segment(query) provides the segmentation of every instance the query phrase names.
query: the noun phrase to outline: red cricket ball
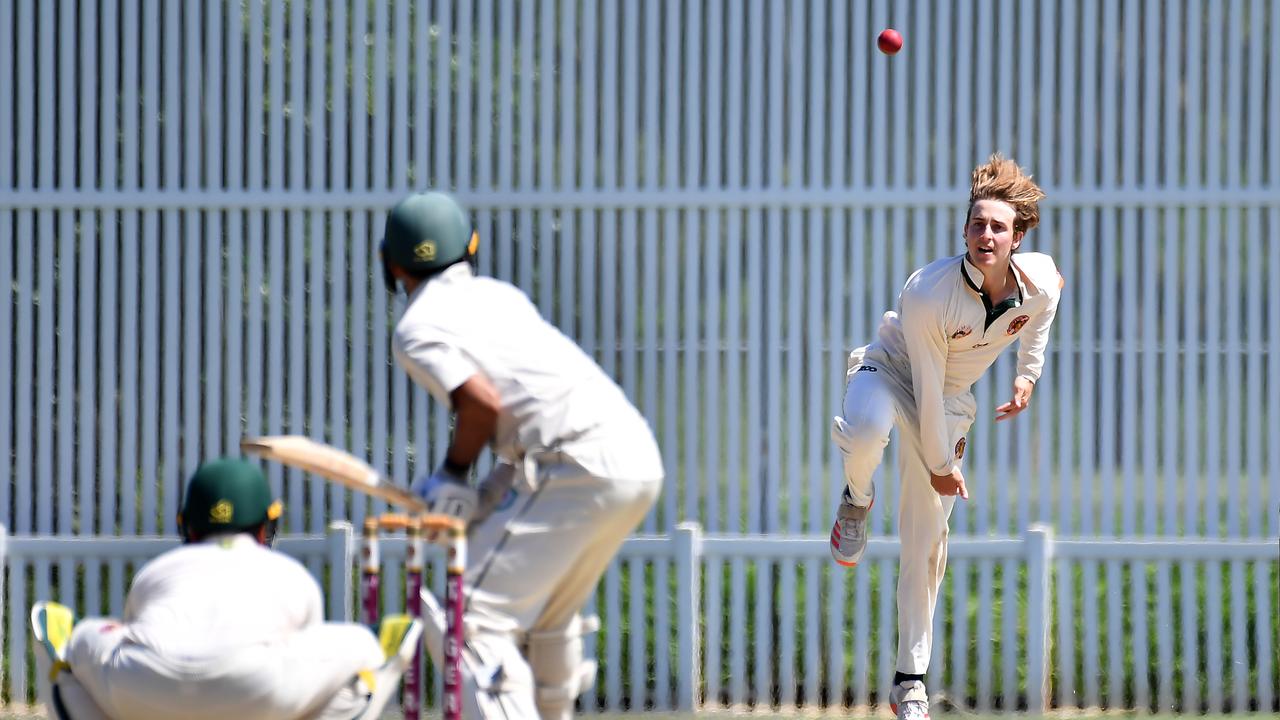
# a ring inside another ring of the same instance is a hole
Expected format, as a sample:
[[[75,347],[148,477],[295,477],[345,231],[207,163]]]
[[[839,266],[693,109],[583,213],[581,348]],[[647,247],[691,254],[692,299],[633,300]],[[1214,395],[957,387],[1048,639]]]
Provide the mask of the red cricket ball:
[[[903,39],[900,33],[892,28],[889,28],[882,31],[877,38],[877,44],[881,52],[887,55],[893,55],[901,50],[903,43]]]

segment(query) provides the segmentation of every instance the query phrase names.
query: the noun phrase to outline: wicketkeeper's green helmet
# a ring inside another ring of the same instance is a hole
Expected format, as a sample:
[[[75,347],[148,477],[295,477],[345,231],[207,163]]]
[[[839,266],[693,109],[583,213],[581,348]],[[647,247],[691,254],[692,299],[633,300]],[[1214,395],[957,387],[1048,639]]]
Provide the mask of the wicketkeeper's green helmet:
[[[216,534],[256,530],[258,526],[266,524],[268,540],[274,536],[276,522],[280,516],[282,508],[280,502],[272,498],[269,485],[261,469],[255,464],[241,459],[223,458],[205,463],[198,468],[190,479],[178,521],[184,540]]]
[[[478,236],[473,232],[466,213],[450,195],[442,192],[425,192],[411,195],[401,201],[390,211],[380,248],[385,280],[389,291],[394,292],[397,285],[389,267],[393,264],[418,277],[424,277],[473,256],[478,243]]]

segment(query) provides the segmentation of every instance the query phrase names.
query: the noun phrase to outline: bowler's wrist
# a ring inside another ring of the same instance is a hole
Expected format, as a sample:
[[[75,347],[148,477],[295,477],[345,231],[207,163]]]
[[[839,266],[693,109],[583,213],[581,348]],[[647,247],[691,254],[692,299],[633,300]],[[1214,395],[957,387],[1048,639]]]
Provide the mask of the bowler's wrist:
[[[931,475],[938,477],[948,477],[952,476],[959,466],[953,457],[949,464],[940,469],[935,468],[930,470]]]

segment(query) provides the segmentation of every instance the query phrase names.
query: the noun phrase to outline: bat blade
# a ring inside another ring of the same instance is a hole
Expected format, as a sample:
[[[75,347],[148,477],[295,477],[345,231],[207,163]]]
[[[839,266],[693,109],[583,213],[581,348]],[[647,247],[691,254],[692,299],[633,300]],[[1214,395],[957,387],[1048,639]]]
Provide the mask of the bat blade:
[[[427,512],[428,507],[422,499],[405,489],[390,483],[374,468],[366,462],[344,450],[298,435],[244,437],[240,444],[241,450],[247,454],[276,462],[308,472],[357,491],[380,498],[392,504],[419,513]]]

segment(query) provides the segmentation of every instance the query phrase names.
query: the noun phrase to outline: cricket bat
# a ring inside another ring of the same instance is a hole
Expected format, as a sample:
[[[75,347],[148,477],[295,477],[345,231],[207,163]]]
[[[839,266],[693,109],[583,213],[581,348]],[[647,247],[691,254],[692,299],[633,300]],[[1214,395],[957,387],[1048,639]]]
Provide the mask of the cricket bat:
[[[344,486],[379,498],[414,513],[426,513],[429,509],[424,500],[406,489],[391,483],[385,476],[366,462],[348,452],[299,435],[244,437],[239,446],[246,454],[270,460],[317,475]]]

